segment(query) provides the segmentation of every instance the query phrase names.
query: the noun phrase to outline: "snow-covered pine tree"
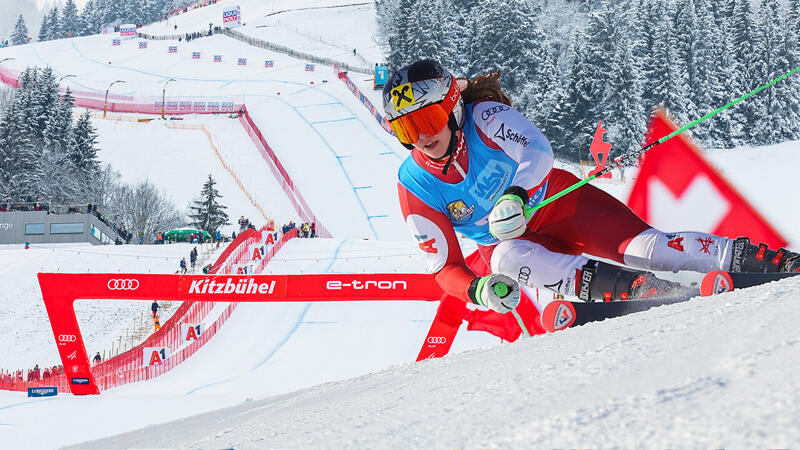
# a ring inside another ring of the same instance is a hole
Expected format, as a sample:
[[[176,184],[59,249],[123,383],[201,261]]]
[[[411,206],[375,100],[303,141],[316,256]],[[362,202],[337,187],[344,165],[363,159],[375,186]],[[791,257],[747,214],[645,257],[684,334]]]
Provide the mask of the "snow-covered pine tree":
[[[57,6],[54,6],[49,12],[46,17],[46,19],[49,23],[49,33],[47,36],[46,40],[50,40],[59,39],[64,37],[59,11]]]
[[[91,117],[87,109],[76,121],[73,129],[74,145],[70,151],[69,156],[77,171],[81,175],[86,179],[93,183],[100,175],[100,162],[97,156],[97,151],[96,142],[98,134],[91,121]]]
[[[74,99],[69,88],[67,88],[66,92],[54,106],[53,111],[49,114],[43,135],[44,141],[48,147],[58,154],[68,155],[75,146],[73,131],[73,122],[72,113],[74,105]]]
[[[737,65],[736,64],[729,24],[732,15],[724,15],[720,14],[715,22],[716,31],[715,46],[715,61],[714,65],[716,69],[710,94],[711,100],[714,107],[722,106],[735,98],[735,93],[730,86],[730,82],[736,74]],[[728,148],[735,146],[735,137],[741,135],[741,130],[736,130],[733,112],[730,108],[718,114],[713,121],[709,131],[709,138],[715,147]]]
[[[85,27],[82,18],[79,14],[77,7],[73,0],[68,0],[64,5],[61,18],[61,33],[63,37],[72,37],[83,36]]]
[[[38,41],[41,42],[45,41],[50,40],[53,33],[51,24],[50,19],[50,14],[46,13],[43,17],[40,27],[38,37]]]
[[[406,23],[411,13],[417,9],[416,0],[376,0],[376,11],[378,11],[378,18],[377,23],[384,47],[384,52],[391,71],[409,62],[408,53],[415,51],[409,47],[411,30]]]
[[[608,88],[604,100],[605,120],[604,126],[609,130],[605,140],[612,144],[612,154],[619,154],[637,150],[641,147],[642,141],[646,126],[647,113],[642,103],[643,81],[640,62],[636,56],[636,49],[644,44],[636,42],[642,38],[632,26],[635,22],[628,17],[636,9],[627,1],[618,12],[618,17],[624,21],[616,25],[616,31],[612,34],[614,53],[609,56]],[[626,26],[626,22],[631,25]]]
[[[789,0],[786,12],[786,31],[785,40],[789,62],[789,68],[793,69],[800,66],[800,0]],[[792,102],[791,100],[790,106],[794,115],[799,118],[793,123],[793,136],[800,136],[800,81],[798,77],[792,76],[783,80],[790,85]]]
[[[224,209],[228,208],[219,202],[221,196],[215,187],[216,183],[210,173],[207,180],[203,185],[200,195],[200,199],[193,201],[194,205],[190,207],[190,211],[189,216],[192,220],[191,225],[207,232],[213,236],[220,227],[229,224],[228,220],[228,216]]]
[[[635,57],[639,59],[641,63],[641,75],[643,80],[642,91],[642,103],[647,113],[651,113],[657,102],[653,101],[653,89],[652,74],[654,70],[654,53],[656,29],[658,23],[662,19],[663,0],[640,0],[633,15],[634,17],[634,29],[642,37],[638,40],[638,45],[636,49]]]
[[[472,38],[478,45],[479,49],[475,55],[473,75],[494,71],[500,71],[502,75],[500,80],[504,90],[512,99],[519,100],[523,90],[528,84],[535,72],[536,59],[542,56],[535,53],[543,44],[534,20],[534,14],[538,9],[530,2],[520,2],[513,0],[495,0],[480,3],[472,12],[476,17],[476,33]],[[507,20],[511,16],[515,20]]]
[[[658,23],[654,49],[653,80],[653,99],[655,104],[663,106],[672,117],[682,123],[687,123],[688,117],[686,112],[689,108],[688,100],[689,94],[685,61],[678,57],[677,41],[674,35],[675,31],[674,13],[671,4],[664,3],[664,19]]]
[[[546,128],[546,118],[552,113],[563,85],[563,81],[559,77],[557,65],[557,49],[553,42],[542,28],[541,21],[536,18],[542,16],[542,5],[537,1],[531,1],[524,10],[529,19],[520,33],[524,35],[517,44],[524,47],[524,52],[519,52],[519,71],[525,74],[519,85],[518,93],[512,97],[515,107],[541,128]],[[501,80],[506,86],[505,78],[514,74],[504,74]]]
[[[84,33],[85,35],[98,33],[102,30],[104,16],[99,7],[100,0],[88,0],[84,6],[82,15],[84,19],[85,28]]]
[[[24,202],[34,197],[31,192],[32,181],[37,160],[36,148],[33,142],[31,130],[25,118],[25,112],[21,106],[20,95],[16,95],[14,102],[8,106],[0,120],[0,193],[4,199],[9,198],[13,201]]]
[[[681,123],[686,123],[697,116],[698,109],[694,98],[695,86],[702,82],[697,65],[696,57],[697,45],[695,33],[697,22],[694,0],[681,0],[676,5],[674,20],[674,33],[672,33],[670,42],[675,50],[675,74],[677,78],[674,82],[684,93],[679,104],[673,106],[672,112]]]
[[[736,98],[757,87],[753,74],[753,69],[757,64],[757,59],[764,56],[756,54],[753,46],[756,38],[755,26],[753,22],[750,0],[731,0],[731,8],[733,15],[730,27],[736,67],[736,76],[729,80],[729,88],[734,91],[733,97]],[[733,138],[740,144],[751,142],[752,138],[751,131],[757,119],[754,102],[745,101],[737,105],[732,111],[732,120],[734,124],[734,129],[740,130],[742,134]]]
[[[59,87],[56,82],[56,77],[51,67],[47,67],[41,70],[36,68],[31,69],[31,81],[26,85],[21,85],[21,89],[27,91],[28,96],[22,97],[28,101],[24,106],[28,111],[29,124],[36,137],[40,139],[44,138],[47,123],[51,120],[51,115],[55,114],[57,110],[57,105],[60,99]]]
[[[123,5],[124,14],[122,17],[125,22],[137,24],[142,24],[146,22],[147,5],[145,0],[127,0]]]
[[[777,0],[762,0],[759,7],[754,50],[761,55],[753,71],[758,84],[766,82],[790,70],[788,49],[785,41],[784,24],[781,18],[780,7]],[[753,135],[755,142],[762,145],[775,143],[794,138],[792,122],[797,120],[789,102],[797,102],[792,97],[792,89],[790,83],[777,83],[764,92],[752,97],[752,101],[756,114],[756,120],[753,131]]]
[[[573,58],[569,66],[568,74],[565,80],[566,86],[556,104],[555,108],[547,122],[546,127],[549,131],[548,137],[555,153],[563,158],[572,159],[577,159],[587,158],[593,130],[597,123],[596,118],[593,114],[595,100],[594,91],[596,83],[590,81],[586,47],[587,39],[580,33],[576,33],[573,40]]]
[[[10,43],[13,45],[21,45],[29,43],[28,36],[29,38],[28,30],[26,26],[22,15],[20,14],[14,27],[11,37]]]

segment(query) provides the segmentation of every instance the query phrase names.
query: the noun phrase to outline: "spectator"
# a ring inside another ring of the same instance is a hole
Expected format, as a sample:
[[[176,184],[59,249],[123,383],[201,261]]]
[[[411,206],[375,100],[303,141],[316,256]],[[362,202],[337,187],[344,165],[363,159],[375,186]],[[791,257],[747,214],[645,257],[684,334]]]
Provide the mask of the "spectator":
[[[230,239],[235,240],[236,238],[236,232],[234,232],[236,231],[232,232],[232,238]]]
[[[197,250],[195,246],[190,253],[190,262],[192,269],[194,269],[197,258]]]
[[[29,249],[30,245],[30,242],[28,241],[25,242],[25,247],[23,248],[28,249]]]
[[[33,374],[32,372],[33,378],[35,380],[39,380],[40,378],[40,369],[38,365],[39,364],[36,364],[33,370]]]
[[[315,222],[312,222],[310,226],[311,233],[310,237],[312,238],[316,237]]]
[[[93,359],[94,363],[95,364],[99,364],[101,361],[102,363],[102,358],[100,354],[100,352],[97,352]]]
[[[185,274],[187,271],[187,267],[186,263],[185,258],[182,258],[179,264],[180,264],[180,269],[181,273]]]
[[[222,239],[221,231],[217,230],[215,236],[216,244],[216,248],[219,248],[220,242]]]
[[[42,375],[42,379],[49,379],[51,375],[50,370],[50,369],[46,367],[43,372]]]
[[[157,317],[158,313],[158,309],[161,307],[159,305],[155,299],[151,305],[151,309],[153,317]]]
[[[207,274],[211,272],[212,268],[212,264],[208,264],[204,266],[202,270],[203,272],[203,274]]]
[[[144,241],[144,234],[141,230],[139,233],[139,244],[142,245],[143,245]]]
[[[154,316],[153,320],[154,328],[154,332],[156,332],[161,328],[160,323],[160,319],[156,316]]]

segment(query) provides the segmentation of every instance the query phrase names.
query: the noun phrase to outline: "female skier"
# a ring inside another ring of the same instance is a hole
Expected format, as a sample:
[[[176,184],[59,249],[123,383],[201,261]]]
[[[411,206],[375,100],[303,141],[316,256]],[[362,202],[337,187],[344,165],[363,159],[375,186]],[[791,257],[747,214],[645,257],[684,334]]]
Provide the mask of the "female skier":
[[[548,289],[586,301],[635,299],[662,295],[686,287],[656,277],[647,270],[708,272],[714,270],[750,272],[787,272],[800,270],[800,255],[783,249],[776,251],[751,244],[747,238],[730,239],[700,232],[663,233],[644,222],[620,201],[596,187],[587,184],[530,214],[525,209],[579,181],[573,174],[553,167],[554,156],[546,138],[534,125],[512,107],[510,99],[500,89],[498,72],[470,80],[456,79],[436,61],[422,60],[398,69],[384,88],[383,105],[388,119],[399,141],[412,152],[399,169],[399,198],[404,217],[438,283],[449,294],[505,314],[515,308],[519,300],[519,284]],[[466,265],[455,232],[475,241],[484,260],[489,262],[493,274],[477,278]],[[586,253],[634,268],[623,267],[582,256]]]

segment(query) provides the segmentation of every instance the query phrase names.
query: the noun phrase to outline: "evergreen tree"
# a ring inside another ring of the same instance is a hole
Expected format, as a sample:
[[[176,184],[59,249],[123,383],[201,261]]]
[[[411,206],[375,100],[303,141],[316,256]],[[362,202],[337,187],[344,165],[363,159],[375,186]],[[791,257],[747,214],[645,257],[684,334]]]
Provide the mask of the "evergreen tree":
[[[73,126],[72,111],[74,107],[74,99],[68,87],[65,93],[61,98],[60,101],[53,106],[53,111],[49,114],[43,135],[44,141],[48,148],[57,153],[65,155],[69,154],[75,146],[73,131]]]
[[[763,83],[789,71],[789,53],[785,40],[784,25],[780,17],[780,8],[777,0],[762,0],[758,13],[759,13],[755,51],[761,55],[753,71],[757,85]],[[755,122],[752,131],[756,143],[763,144],[771,144],[794,138],[792,123],[798,120],[788,102],[797,102],[792,97],[793,92],[789,83],[778,83],[751,99],[755,110]]]
[[[730,26],[736,69],[736,76],[729,80],[734,99],[756,88],[756,80],[753,76],[753,69],[762,55],[757,55],[753,46],[756,39],[755,26],[753,22],[750,0],[731,0],[733,16]],[[737,105],[731,115],[734,123],[734,129],[741,130],[742,135],[733,137],[740,143],[746,143],[751,141],[751,132],[756,121],[756,111],[754,102],[745,101]]]
[[[38,37],[38,41],[41,42],[45,41],[50,40],[53,33],[52,27],[50,19],[50,14],[45,14],[42,21],[39,32]]]
[[[409,47],[411,39],[409,35],[412,31],[408,25],[408,17],[417,9],[416,0],[376,0],[376,9],[379,13],[377,24],[384,43],[384,52],[391,71],[398,68],[413,60],[408,58],[408,53],[412,53],[416,50]]]
[[[85,27],[82,19],[78,12],[78,9],[73,0],[67,0],[62,11],[61,22],[61,35],[64,37],[75,37],[83,35],[83,32]]]
[[[58,7],[54,6],[45,18],[45,19],[49,24],[48,33],[45,40],[50,40],[59,39],[63,37],[62,27],[59,15]]]
[[[15,25],[14,30],[11,36],[11,45],[21,45],[26,44],[30,41],[28,41],[29,34],[22,15],[20,14]]]
[[[556,103],[556,106],[545,126],[550,132],[548,136],[555,153],[563,158],[574,159],[577,153],[579,160],[586,157],[588,153],[593,131],[597,124],[596,119],[593,114],[595,99],[594,89],[596,84],[589,79],[589,66],[587,62],[586,38],[579,33],[574,37],[573,58],[569,66],[566,89],[562,91],[562,95]]]
[[[617,154],[638,150],[641,146],[646,126],[647,114],[641,100],[644,82],[642,78],[640,60],[636,57],[637,41],[638,36],[633,30],[627,31],[622,28],[621,32],[614,33],[614,40],[613,44],[615,51],[609,62],[610,70],[608,74],[609,86],[606,98],[604,99],[607,121],[604,125],[609,130],[605,141],[613,144],[612,153]],[[620,17],[625,18],[633,8],[623,5],[627,12],[620,12]]]
[[[730,17],[726,17],[717,23],[716,52],[715,66],[717,70],[714,79],[715,85],[710,93],[712,105],[716,108],[727,103],[733,99],[735,94],[728,83],[736,76],[737,68],[729,25]],[[735,146],[735,137],[741,135],[742,130],[737,129],[732,109],[728,109],[718,114],[713,120],[709,132],[709,140],[715,147],[728,148]]]
[[[0,122],[0,194],[4,199],[9,198],[15,201],[26,201],[33,197],[30,188],[34,170],[37,160],[35,149],[32,139],[32,133],[24,117],[24,112],[20,106],[17,96],[12,104],[6,109]]]
[[[96,142],[98,134],[91,121],[91,117],[88,110],[75,121],[73,134],[74,138],[74,145],[69,154],[70,159],[79,173],[88,180],[94,180],[100,175],[100,162],[97,156]]]
[[[477,21],[476,34],[473,38],[479,45],[480,49],[476,54],[473,76],[491,71],[500,71],[502,75],[501,81],[504,89],[511,98],[519,99],[528,82],[534,78],[538,60],[546,56],[546,51],[544,35],[537,27],[533,17],[537,10],[528,2],[521,2],[514,0],[495,0],[490,2],[482,2],[473,10],[476,17],[481,18]],[[515,20],[507,20],[511,16]]]
[[[208,179],[203,185],[200,195],[200,200],[194,200],[194,205],[190,207],[191,212],[189,216],[192,220],[191,225],[214,235],[221,226],[229,224],[228,220],[228,216],[225,212],[226,207],[219,203],[221,196],[215,187],[216,183],[209,173]]]
[[[662,20],[663,0],[643,0],[638,3],[637,10],[634,15],[635,19],[634,30],[640,36],[638,50],[635,55],[641,62],[641,75],[644,82],[642,86],[642,103],[647,113],[651,113],[657,103],[653,97],[653,74],[656,70],[655,65],[654,52],[657,27],[660,20]]]
[[[653,99],[657,104],[663,106],[674,119],[682,123],[687,123],[690,106],[688,102],[689,96],[688,78],[685,61],[679,58],[675,34],[673,30],[675,26],[670,5],[665,4],[665,19],[658,23],[654,49]]]

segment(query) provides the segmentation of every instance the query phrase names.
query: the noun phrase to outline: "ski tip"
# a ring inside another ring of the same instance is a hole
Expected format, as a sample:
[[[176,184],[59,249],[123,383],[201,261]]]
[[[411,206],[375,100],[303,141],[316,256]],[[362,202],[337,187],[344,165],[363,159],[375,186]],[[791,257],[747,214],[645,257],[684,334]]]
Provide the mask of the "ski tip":
[[[557,300],[547,305],[541,315],[542,326],[549,332],[553,332],[570,327],[575,322],[576,316],[576,312],[574,306],[571,301]]]
[[[701,296],[707,296],[732,291],[734,287],[732,279],[729,273],[724,271],[713,271],[706,274],[701,283],[700,290]]]

